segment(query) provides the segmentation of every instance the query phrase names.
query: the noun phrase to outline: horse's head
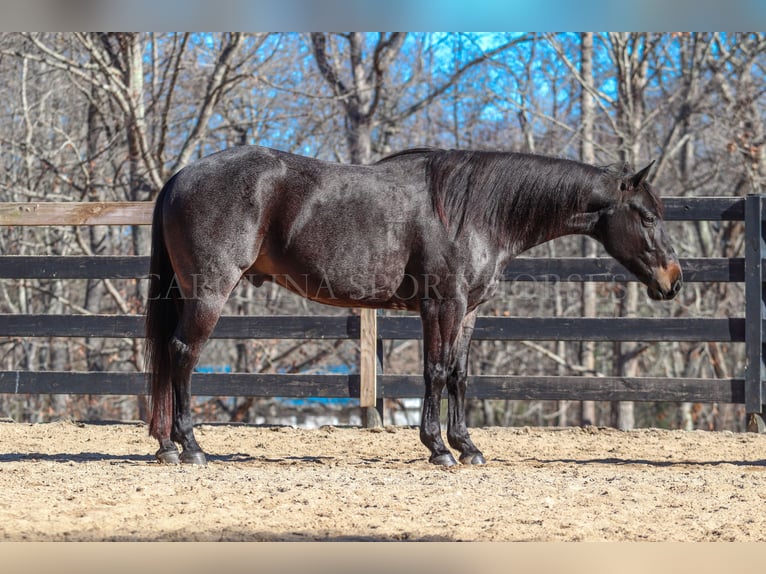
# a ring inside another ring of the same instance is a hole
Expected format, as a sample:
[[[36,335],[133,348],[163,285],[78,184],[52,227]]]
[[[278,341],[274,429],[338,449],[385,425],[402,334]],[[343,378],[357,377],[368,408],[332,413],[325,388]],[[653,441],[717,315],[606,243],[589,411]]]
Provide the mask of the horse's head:
[[[592,235],[603,244],[608,253],[621,263],[647,286],[648,295],[654,300],[669,300],[675,297],[680,290],[683,282],[681,267],[664,228],[661,201],[647,182],[646,178],[652,163],[637,173],[623,173],[611,180],[609,184],[610,190],[595,195],[593,199],[599,214]]]

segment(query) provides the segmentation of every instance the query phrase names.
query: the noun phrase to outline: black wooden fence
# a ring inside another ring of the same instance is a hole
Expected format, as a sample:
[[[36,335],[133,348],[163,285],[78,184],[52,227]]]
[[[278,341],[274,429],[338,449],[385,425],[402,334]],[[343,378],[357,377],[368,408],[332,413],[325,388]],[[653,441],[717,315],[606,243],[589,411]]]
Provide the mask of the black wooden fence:
[[[479,317],[475,328],[474,340],[527,341],[544,340],[746,342],[747,368],[743,365],[741,377],[727,379],[569,376],[481,375],[469,377],[469,398],[502,399],[717,402],[746,404],[748,414],[760,414],[764,400],[763,382],[765,377],[763,327],[764,310],[763,269],[764,258],[763,199],[760,195],[743,198],[664,198],[667,221],[745,221],[746,253],[744,258],[688,258],[681,261],[686,282],[745,282],[746,304],[742,316],[725,318],[565,318]],[[320,374],[195,373],[193,393],[210,396],[313,397],[360,397],[360,375]],[[0,279],[67,279],[142,278],[148,274],[148,257],[12,256],[0,256]],[[359,339],[360,316],[224,316],[216,328],[212,338],[315,339]],[[0,372],[0,393],[145,394],[146,386],[142,372],[59,372],[10,370]],[[139,316],[87,315],[5,315],[0,315],[0,337],[143,337],[143,318]],[[149,224],[150,205],[142,204],[6,204],[0,207],[0,225]],[[505,281],[631,281],[635,278],[616,261],[606,258],[524,258],[515,260],[504,272]],[[377,374],[373,391],[378,398],[422,397],[423,387],[420,375]],[[377,318],[377,339],[417,339],[422,337],[419,317],[382,317]]]

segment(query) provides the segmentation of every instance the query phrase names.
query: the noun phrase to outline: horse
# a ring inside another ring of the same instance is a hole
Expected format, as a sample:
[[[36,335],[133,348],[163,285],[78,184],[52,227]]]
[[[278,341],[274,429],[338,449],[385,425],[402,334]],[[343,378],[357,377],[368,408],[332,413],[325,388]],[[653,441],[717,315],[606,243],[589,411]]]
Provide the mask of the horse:
[[[663,224],[663,205],[647,179],[652,163],[636,173],[628,167],[598,167],[571,160],[524,153],[418,148],[395,153],[369,165],[350,165],[325,161],[258,146],[233,147],[194,161],[171,177],[158,195],[153,215],[150,281],[145,324],[147,370],[152,402],[149,434],[160,442],[156,457],[162,463],[206,464],[206,457],[195,438],[190,409],[192,372],[232,290],[243,277],[257,285],[272,281],[308,299],[339,307],[396,309],[419,313],[422,322],[424,395],[419,437],[430,452],[429,462],[447,467],[458,463],[443,441],[440,423],[440,400],[445,384],[448,392],[447,440],[462,464],[485,464],[484,456],[471,440],[464,417],[469,346],[479,306],[493,295],[506,265],[515,256],[536,245],[569,234],[587,235],[601,243],[606,251],[644,283],[651,300],[670,300],[682,289],[682,271]]]

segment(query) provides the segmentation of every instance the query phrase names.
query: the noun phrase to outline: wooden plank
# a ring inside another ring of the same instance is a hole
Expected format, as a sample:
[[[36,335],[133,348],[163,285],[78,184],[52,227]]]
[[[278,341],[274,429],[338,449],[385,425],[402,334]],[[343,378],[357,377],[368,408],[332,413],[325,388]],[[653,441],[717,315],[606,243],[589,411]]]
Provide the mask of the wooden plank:
[[[234,339],[246,338],[263,339],[360,339],[360,316],[349,315],[337,316],[222,316],[212,335],[213,338]]]
[[[515,317],[478,317],[473,340],[544,340],[577,341],[582,340],[605,341],[703,341],[744,342],[745,318],[569,318],[553,317],[537,318]],[[384,339],[414,339],[423,338],[419,317],[379,317],[378,326],[379,336]]]
[[[637,281],[636,277],[613,258],[582,258],[578,257],[566,258],[525,258],[521,257],[511,261],[504,271],[503,281],[551,281],[574,282],[592,281],[599,282],[618,282]],[[681,262],[685,282],[744,282],[744,258],[683,258]]]
[[[361,407],[368,407],[373,408],[376,406],[377,388],[377,321],[375,309],[361,309],[360,362],[360,377],[361,385],[359,398]]]
[[[761,413],[763,409],[764,397],[762,384],[765,374],[764,361],[764,332],[763,328],[764,310],[764,288],[763,259],[766,252],[766,244],[762,222],[763,210],[762,198],[758,195],[748,195],[746,202],[745,258],[746,264],[745,306],[748,319],[746,330],[746,367],[745,371],[747,400],[746,409],[748,413]]]
[[[478,399],[542,400],[584,400],[668,402],[714,402],[743,404],[745,399],[743,379],[715,379],[693,378],[672,379],[641,377],[634,378],[555,376],[480,376],[469,376],[466,397]],[[380,386],[382,396],[388,398],[422,397],[424,392],[423,378],[415,375],[381,375]]]
[[[692,341],[745,342],[745,318],[646,318],[478,317],[473,340],[577,341],[582,340],[607,341]],[[356,339],[360,337],[359,316],[222,316],[211,338],[220,339]],[[116,315],[27,315],[1,314],[0,319],[0,337],[143,337],[143,317]],[[414,316],[378,317],[378,335],[383,339],[422,339],[421,319]]]
[[[149,273],[149,256],[14,256],[0,256],[0,279],[59,279],[146,278]],[[554,281],[577,282],[583,281],[614,282],[636,281],[635,277],[613,258],[576,258],[519,258],[512,261],[504,272],[503,281]],[[686,258],[681,260],[685,282],[744,282],[744,258]]]
[[[347,316],[225,316],[220,319],[212,336],[213,338],[234,339],[242,338],[267,339],[359,339],[359,316]],[[25,337],[118,337],[139,338],[144,336],[144,317],[140,315],[27,315],[7,314],[0,316],[0,336]]]
[[[21,203],[0,203],[0,225],[21,225],[28,226],[51,225],[150,225],[154,202],[21,202]],[[703,220],[744,220],[744,197],[664,197],[665,219],[669,221],[674,220],[696,221]]]
[[[281,374],[231,373],[220,374],[194,373],[192,381],[192,393],[198,396],[245,396],[311,398],[357,398],[359,391],[359,375]],[[147,395],[147,386],[144,374],[135,372],[112,372],[0,371],[0,393],[21,394],[88,394],[111,395]]]
[[[149,276],[149,256],[0,256],[0,278],[9,279],[122,279],[141,278]]]
[[[86,394],[109,395],[142,395],[147,393],[147,383],[143,373],[96,372],[19,371],[0,371],[0,393],[15,394]]]
[[[669,221],[715,221],[720,220],[743,221],[745,212],[745,201],[743,197],[662,197],[665,210],[664,220]]]
[[[744,282],[745,278],[744,263],[744,258],[682,258],[680,261],[682,267],[684,282]]]
[[[0,336],[13,337],[124,337],[132,338],[137,337],[143,337],[143,317],[130,315],[37,315],[6,314],[0,316]]]
[[[469,377],[467,397],[481,399],[538,400],[609,400],[744,403],[744,379],[709,379],[697,378],[675,379],[648,378],[525,376],[496,376],[481,375]],[[228,396],[357,398],[359,391],[359,375],[274,374],[258,374],[238,373],[212,374],[194,373],[191,392],[196,396]],[[146,395],[146,382],[142,373],[78,372],[53,372],[1,371],[0,376],[0,394],[67,394]],[[425,389],[420,375],[380,375],[378,395],[387,398],[422,397]]]
[[[16,226],[75,225],[151,225],[154,202],[27,202],[25,203],[0,203],[0,225]]]

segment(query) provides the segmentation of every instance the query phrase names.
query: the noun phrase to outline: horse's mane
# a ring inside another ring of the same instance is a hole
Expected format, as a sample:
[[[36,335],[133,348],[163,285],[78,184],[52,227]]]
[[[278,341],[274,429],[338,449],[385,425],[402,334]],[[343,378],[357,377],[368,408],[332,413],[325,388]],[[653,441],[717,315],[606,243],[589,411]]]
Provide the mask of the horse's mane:
[[[455,238],[469,225],[495,236],[506,245],[524,245],[540,237],[553,237],[558,235],[571,215],[584,209],[589,194],[600,178],[610,177],[606,170],[575,161],[521,153],[418,148],[400,152],[384,158],[382,162],[413,155],[422,155],[426,160],[426,179],[435,212]]]

